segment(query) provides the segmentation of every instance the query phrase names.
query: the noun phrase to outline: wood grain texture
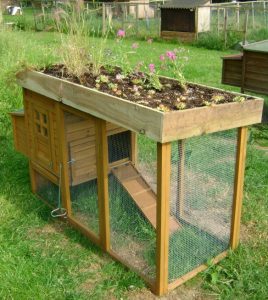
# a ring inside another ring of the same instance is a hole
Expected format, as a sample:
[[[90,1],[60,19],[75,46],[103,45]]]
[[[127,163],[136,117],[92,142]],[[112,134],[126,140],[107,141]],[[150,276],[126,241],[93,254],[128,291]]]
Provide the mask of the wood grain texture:
[[[160,296],[166,293],[168,289],[168,259],[169,237],[169,215],[170,207],[169,209],[170,201],[169,202],[170,194],[170,184],[171,162],[171,144],[169,143],[162,144],[157,142],[157,226],[156,265],[156,294]]]
[[[236,249],[239,243],[240,229],[241,211],[242,207],[243,189],[244,181],[245,163],[246,159],[247,137],[247,131],[248,133],[247,127],[243,127],[238,129],[237,145],[236,164],[235,176],[234,191],[233,201],[232,218],[231,227],[230,244],[231,249]]]
[[[234,103],[222,104],[217,106],[196,108],[195,109],[172,112],[164,115],[163,124],[162,142],[164,142],[188,138],[193,136],[197,136],[209,133],[221,131],[257,123],[261,122],[263,106],[263,100],[255,100],[251,101],[246,101],[242,103]]]
[[[28,71],[18,74],[18,83],[25,87],[52,98],[74,108],[136,132],[141,132],[155,141],[163,143],[176,140],[213,132],[255,124],[261,121],[263,105],[263,100],[259,98],[241,103],[230,103],[217,105],[213,107],[204,107],[180,111],[174,111],[165,113],[125,100],[91,89],[37,72],[33,71]],[[234,95],[242,95],[239,93],[231,93]],[[214,91],[223,91],[215,88]],[[204,85],[196,85],[201,87]]]
[[[96,119],[96,158],[97,174],[98,196],[99,218],[99,225],[100,239],[103,250],[107,252],[110,248],[110,239],[109,206],[108,178],[108,147],[106,127],[106,121],[100,119]]]

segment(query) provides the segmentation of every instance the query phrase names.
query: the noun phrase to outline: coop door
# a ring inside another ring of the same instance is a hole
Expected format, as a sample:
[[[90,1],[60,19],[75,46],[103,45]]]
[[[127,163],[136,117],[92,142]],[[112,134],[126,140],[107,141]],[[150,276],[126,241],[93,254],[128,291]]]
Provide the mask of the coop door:
[[[53,169],[53,162],[51,144],[51,130],[50,125],[49,110],[37,105],[33,105],[32,109],[33,131],[33,137],[34,147],[33,151],[35,160],[41,165],[48,169]]]

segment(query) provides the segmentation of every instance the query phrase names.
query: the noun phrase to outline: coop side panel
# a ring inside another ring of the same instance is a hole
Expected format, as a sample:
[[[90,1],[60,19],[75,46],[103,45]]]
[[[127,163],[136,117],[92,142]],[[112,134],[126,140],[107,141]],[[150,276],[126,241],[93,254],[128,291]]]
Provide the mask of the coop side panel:
[[[244,51],[244,61],[245,59],[244,66],[244,89],[247,90],[258,92],[265,94],[268,94],[268,53],[263,53]]]
[[[169,283],[171,284],[177,281],[181,277],[194,271],[211,259],[218,256],[229,248],[230,235],[231,229],[232,208],[234,187],[237,130],[229,130],[227,131],[219,132],[172,143],[171,166],[171,180],[170,213],[177,221],[180,225],[175,232],[169,236]]]
[[[197,28],[198,32],[206,32],[210,30],[210,20],[211,14],[210,7],[200,7],[198,8],[197,9],[197,16],[198,14],[197,20],[198,24]]]
[[[20,111],[22,112],[17,112],[11,113],[12,122],[13,128],[14,144],[15,148],[18,152],[20,152],[26,156],[28,156],[29,150],[27,142],[28,135],[27,133],[27,129],[25,124],[25,120],[24,111]]]

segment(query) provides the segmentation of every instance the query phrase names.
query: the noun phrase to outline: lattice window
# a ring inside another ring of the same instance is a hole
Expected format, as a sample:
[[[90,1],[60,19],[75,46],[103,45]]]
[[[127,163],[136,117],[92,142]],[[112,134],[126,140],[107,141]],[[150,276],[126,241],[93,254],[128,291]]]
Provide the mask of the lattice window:
[[[49,133],[48,126],[49,126],[48,121],[48,116],[46,112],[40,111],[36,109],[35,108],[34,115],[34,120],[36,133],[40,134],[41,135],[46,138],[48,138]]]

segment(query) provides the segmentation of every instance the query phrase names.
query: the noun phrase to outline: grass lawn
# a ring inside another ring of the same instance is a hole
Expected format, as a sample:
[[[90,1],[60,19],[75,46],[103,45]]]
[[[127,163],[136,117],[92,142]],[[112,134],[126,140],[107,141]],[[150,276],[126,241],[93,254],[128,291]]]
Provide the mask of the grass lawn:
[[[31,194],[27,159],[14,151],[11,127],[8,112],[23,106],[21,90],[14,82],[14,73],[19,67],[17,61],[27,61],[27,65],[32,64],[43,65],[57,60],[59,50],[59,36],[53,33],[11,32],[0,32],[0,184],[0,299],[154,299],[153,295],[145,289],[143,281],[135,274],[114,261],[67,224],[51,218],[49,209]],[[268,254],[267,247],[268,235],[267,230],[268,220],[268,153],[256,148],[256,141],[260,141],[260,146],[267,145],[267,126],[260,129],[253,128],[248,150],[242,222],[241,245],[217,266],[213,266],[183,286],[170,293],[170,299],[195,299],[194,295],[204,299],[268,299]],[[221,56],[228,53],[187,46],[189,61],[185,69],[185,75],[188,80],[219,87],[224,87],[220,84],[221,68]],[[127,40],[125,44],[130,62],[134,65],[139,61],[144,61],[148,64],[158,61],[159,55],[179,46],[173,43],[154,42],[150,44],[145,41],[139,41],[139,51],[134,51],[130,48],[134,40]],[[107,44],[113,52],[115,42],[108,39]],[[229,88],[237,91],[237,88]]]

